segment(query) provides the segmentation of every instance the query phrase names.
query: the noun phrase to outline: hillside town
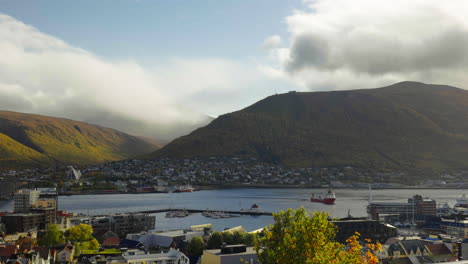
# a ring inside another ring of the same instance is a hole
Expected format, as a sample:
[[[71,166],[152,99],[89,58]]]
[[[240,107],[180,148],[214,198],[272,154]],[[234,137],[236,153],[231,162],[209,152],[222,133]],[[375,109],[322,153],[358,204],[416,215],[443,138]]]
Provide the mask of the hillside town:
[[[254,158],[244,159],[233,157],[213,157],[204,159],[199,158],[187,159],[128,160],[118,161],[95,165],[42,169],[24,169],[0,171],[0,178],[5,180],[0,189],[0,197],[5,197],[13,193],[15,189],[33,184],[37,186],[48,186],[53,185],[62,193],[69,193],[73,194],[87,192],[95,193],[130,192],[169,192],[174,186],[190,184],[202,189],[236,187],[292,187],[296,186],[312,188],[330,187],[335,188],[366,188],[370,183],[376,188],[464,188],[468,185],[462,180],[468,175],[468,171],[457,171],[420,175],[407,172],[378,172],[349,166],[325,168],[290,168],[282,165],[260,162]],[[62,178],[63,173],[67,173],[68,177]]]

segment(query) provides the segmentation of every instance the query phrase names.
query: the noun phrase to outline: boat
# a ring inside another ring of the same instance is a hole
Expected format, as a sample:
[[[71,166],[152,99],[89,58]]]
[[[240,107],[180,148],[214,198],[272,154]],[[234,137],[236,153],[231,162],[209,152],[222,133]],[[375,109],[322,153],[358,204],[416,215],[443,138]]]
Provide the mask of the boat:
[[[177,186],[175,190],[173,191],[174,193],[189,192],[193,192],[194,188],[189,184],[185,185],[181,185]]]
[[[254,204],[250,207],[252,208],[246,209],[241,209],[240,211],[242,215],[242,213],[251,214],[261,214],[265,212],[260,208],[260,206],[256,204]]]
[[[183,209],[185,210],[176,210],[168,212],[167,212],[165,217],[168,218],[181,218],[186,217],[190,214],[187,210]]]
[[[331,191],[331,189],[330,188],[326,194],[316,194],[312,193],[310,200],[311,202],[315,202],[327,204],[334,204],[336,199],[335,193]]]
[[[468,199],[464,193],[460,198],[456,200],[456,204],[453,206],[456,207],[468,208]]]

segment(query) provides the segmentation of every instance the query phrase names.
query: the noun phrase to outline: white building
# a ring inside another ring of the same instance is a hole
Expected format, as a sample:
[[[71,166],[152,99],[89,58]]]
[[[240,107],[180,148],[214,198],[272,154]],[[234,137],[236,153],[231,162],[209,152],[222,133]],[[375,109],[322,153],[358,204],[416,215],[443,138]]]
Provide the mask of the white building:
[[[189,258],[183,253],[177,250],[171,248],[168,252],[155,254],[144,254],[144,252],[126,252],[121,255],[123,256],[116,257],[111,259],[110,263],[140,264],[142,263],[149,264],[189,264]]]
[[[69,166],[69,169],[67,173],[67,178],[71,180],[80,180],[80,179],[82,176],[81,171],[79,170],[74,169],[73,166]]]

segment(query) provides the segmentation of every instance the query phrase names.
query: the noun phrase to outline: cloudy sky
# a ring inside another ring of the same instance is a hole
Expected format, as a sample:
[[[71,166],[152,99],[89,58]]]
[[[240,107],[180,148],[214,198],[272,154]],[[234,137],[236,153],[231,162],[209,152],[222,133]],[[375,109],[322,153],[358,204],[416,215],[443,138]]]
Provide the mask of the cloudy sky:
[[[448,84],[465,88],[468,65],[468,4],[465,0],[436,1],[432,0],[317,0],[311,1],[289,0],[188,1],[176,0],[84,0],[80,1],[42,0],[0,0],[0,109],[58,116],[100,124],[136,134],[167,139],[183,134],[207,120],[206,116],[216,116],[243,108],[269,95],[293,90],[308,91],[349,89],[378,87],[406,80]]]

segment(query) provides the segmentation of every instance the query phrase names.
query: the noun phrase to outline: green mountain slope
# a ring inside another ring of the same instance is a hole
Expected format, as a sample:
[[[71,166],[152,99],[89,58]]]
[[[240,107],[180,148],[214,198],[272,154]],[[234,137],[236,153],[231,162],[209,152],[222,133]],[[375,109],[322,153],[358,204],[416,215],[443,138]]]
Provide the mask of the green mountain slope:
[[[59,118],[4,111],[0,111],[0,160],[4,160],[3,164],[15,162],[19,164],[47,164],[54,162],[65,164],[90,164],[122,159],[152,152],[158,148],[154,143],[111,129],[76,121]]]
[[[369,168],[441,169],[468,167],[468,91],[448,86],[430,85],[413,82],[404,82],[382,88],[345,91],[297,93],[293,92],[268,97],[240,111],[221,116],[208,125],[174,141],[152,154],[149,158],[166,157],[180,157],[235,156],[256,157],[266,161],[276,161],[292,166],[344,166],[348,165]]]

